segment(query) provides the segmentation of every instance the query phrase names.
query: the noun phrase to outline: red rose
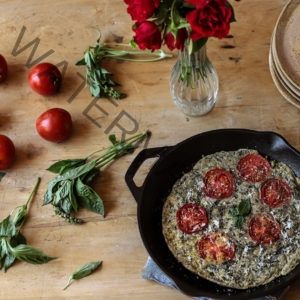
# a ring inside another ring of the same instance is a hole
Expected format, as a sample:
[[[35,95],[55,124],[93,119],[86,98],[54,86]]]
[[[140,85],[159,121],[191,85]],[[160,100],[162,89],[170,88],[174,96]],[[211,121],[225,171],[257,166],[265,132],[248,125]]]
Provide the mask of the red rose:
[[[172,32],[167,33],[165,37],[165,43],[167,46],[171,51],[175,49],[175,48],[181,50],[179,51],[183,51],[185,41],[188,36],[188,33],[186,29],[185,28],[181,28],[178,32],[177,34],[176,41],[174,35]]]
[[[226,0],[185,0],[194,5],[195,5],[195,9],[190,12],[186,15],[186,18],[191,27],[191,32],[190,36],[192,40],[196,40],[207,37],[212,37],[222,38],[227,36],[229,32],[230,28],[230,21],[232,13],[231,8],[226,6]]]
[[[149,49],[153,51],[160,48],[161,46],[162,41],[161,37],[161,33],[158,28],[153,22],[149,21],[145,21],[140,23],[138,22],[136,23],[133,29],[135,33],[134,40],[134,41],[139,47],[141,50]]]
[[[132,20],[139,21],[137,22],[142,22],[146,20],[148,18],[152,16],[159,6],[160,4],[160,0],[124,0],[125,4],[129,5],[128,6],[127,11],[131,16]]]

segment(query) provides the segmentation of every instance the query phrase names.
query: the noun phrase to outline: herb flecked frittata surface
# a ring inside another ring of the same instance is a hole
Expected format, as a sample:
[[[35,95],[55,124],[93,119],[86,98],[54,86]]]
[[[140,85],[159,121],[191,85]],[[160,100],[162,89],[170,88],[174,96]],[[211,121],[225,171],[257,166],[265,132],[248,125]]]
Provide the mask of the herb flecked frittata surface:
[[[259,190],[261,183],[250,183],[244,182],[236,175],[236,167],[239,160],[247,154],[252,153],[258,153],[254,150],[240,149],[239,150],[226,152],[222,151],[204,157],[196,163],[193,169],[178,180],[175,184],[163,207],[162,218],[163,233],[167,244],[170,250],[176,258],[180,262],[189,270],[211,281],[227,287],[242,289],[259,286],[270,282],[281,275],[285,275],[295,268],[300,262],[300,224],[299,220],[300,210],[300,194],[293,171],[282,162],[269,161],[272,168],[271,177],[279,178],[287,182],[292,190],[292,196],[290,201],[282,206],[272,209],[260,201]],[[231,241],[235,243],[235,256],[231,261],[218,264],[208,263],[198,254],[197,243],[205,233],[223,231],[228,235]],[[202,192],[203,183],[202,179],[206,172],[214,168],[224,168],[234,175],[236,183],[235,193],[227,199],[217,200],[208,197]],[[263,212],[271,214],[281,225],[281,237],[272,244],[260,245],[252,241],[248,233],[248,224],[252,215]],[[179,230],[176,223],[176,213],[179,208],[186,203],[195,203],[201,205],[207,210],[209,221],[208,226],[201,231],[193,234],[186,234]],[[241,227],[236,227],[229,212],[230,208],[239,204],[241,200],[249,200],[251,204],[251,213],[245,219]]]

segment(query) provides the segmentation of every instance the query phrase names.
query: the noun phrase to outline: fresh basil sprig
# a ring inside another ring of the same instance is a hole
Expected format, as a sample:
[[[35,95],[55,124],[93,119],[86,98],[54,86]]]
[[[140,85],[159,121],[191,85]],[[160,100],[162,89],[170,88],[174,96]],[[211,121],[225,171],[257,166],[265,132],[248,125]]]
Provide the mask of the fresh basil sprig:
[[[25,204],[17,207],[13,209],[9,216],[4,219],[0,224],[0,267],[5,273],[9,267],[14,263],[16,259],[24,261],[33,264],[44,264],[56,258],[50,257],[45,254],[41,251],[26,245],[26,240],[25,236],[20,232],[25,222],[28,212],[28,206],[35,193],[41,178],[38,178]]]
[[[109,138],[112,144],[110,147],[96,151],[83,159],[69,159],[59,161],[50,166],[47,170],[59,175],[50,180],[47,190],[44,195],[44,200],[43,205],[52,204],[54,208],[55,213],[71,223],[76,224],[84,222],[75,216],[81,206],[89,210],[104,216],[105,212],[103,202],[100,196],[94,190],[91,186],[92,181],[99,173],[101,168],[116,159],[128,153],[132,153],[137,146],[151,133],[147,131],[132,136],[124,141],[117,141],[115,135],[110,135]],[[105,153],[100,155],[103,151]]]
[[[229,212],[232,217],[233,217],[233,221],[236,227],[241,227],[244,221],[245,216],[247,216],[251,211],[251,205],[250,201],[246,200],[242,200],[239,204],[238,206],[234,206],[230,208]]]
[[[102,263],[102,261],[97,261],[95,262],[90,262],[84,265],[75,271],[69,278],[69,280],[67,284],[63,289],[64,290],[66,290],[70,285],[73,279],[74,280],[78,280],[83,278],[89,275],[97,269]]]
[[[109,58],[126,61],[147,62],[152,62],[161,60],[167,57],[172,57],[172,55],[164,52],[163,50],[159,49],[155,51],[135,50],[132,44],[116,43],[100,43],[101,35],[99,31],[99,36],[96,42],[95,46],[89,46],[84,53],[84,57],[74,64],[78,66],[86,66],[86,82],[89,86],[91,95],[99,98],[108,97],[116,99],[121,99],[127,96],[126,94],[119,91],[115,88],[120,85],[112,79],[112,73],[103,67],[103,61],[105,58]],[[138,55],[141,58],[137,58]]]
[[[90,92],[92,96],[100,98],[107,96],[112,98],[119,99],[123,98],[127,95],[119,91],[115,88],[120,85],[109,77],[112,75],[108,70],[100,66],[100,62],[104,57],[105,53],[101,54],[101,47],[98,39],[94,48],[91,46],[85,51],[84,58],[77,62],[76,63],[77,66],[84,65],[86,66],[86,79],[87,83],[90,87]]]

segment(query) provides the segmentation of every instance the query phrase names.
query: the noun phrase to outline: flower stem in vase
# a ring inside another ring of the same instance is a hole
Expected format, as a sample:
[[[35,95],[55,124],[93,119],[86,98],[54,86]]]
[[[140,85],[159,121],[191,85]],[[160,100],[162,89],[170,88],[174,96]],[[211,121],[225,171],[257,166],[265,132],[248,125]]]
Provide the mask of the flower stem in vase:
[[[206,43],[199,50],[192,52],[190,48],[190,44],[188,39],[183,50],[179,52],[177,60],[172,70],[170,81],[171,94],[174,102],[185,115],[192,116],[201,116],[206,114],[212,110],[217,99],[219,85],[218,76],[214,67],[208,58],[206,52]]]

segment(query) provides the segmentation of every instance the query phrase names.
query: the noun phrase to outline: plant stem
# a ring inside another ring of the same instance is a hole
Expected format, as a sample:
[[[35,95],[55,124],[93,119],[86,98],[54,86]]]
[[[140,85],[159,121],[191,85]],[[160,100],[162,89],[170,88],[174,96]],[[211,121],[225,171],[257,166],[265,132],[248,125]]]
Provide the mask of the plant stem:
[[[104,160],[100,160],[102,161],[95,166],[100,169],[101,168],[110,162],[114,160],[114,157],[115,159],[117,155],[114,153],[110,154],[111,156]]]
[[[147,131],[132,136],[127,139],[123,142],[121,141],[114,145],[109,147],[107,152],[102,156],[101,156],[97,158],[96,157],[97,163],[96,167],[100,169],[100,168],[104,166],[116,158],[122,155],[122,150],[125,150],[130,147],[134,143],[142,139],[148,135],[150,133]]]
[[[31,200],[35,194],[37,190],[38,186],[40,182],[40,178],[38,177],[36,181],[34,186],[33,187],[29,196],[26,203],[25,202],[25,207],[26,209],[28,205]]]
[[[40,178],[38,177],[35,183],[27,200],[25,204],[23,205],[18,206],[13,209],[10,214],[12,215],[12,214],[16,209],[21,208],[25,208],[23,209],[27,210],[28,205],[30,201],[31,201],[37,190],[38,186],[40,182]]]
[[[120,46],[133,48],[129,45],[131,44],[110,43],[104,43],[100,45],[101,49],[105,54],[102,56],[105,57],[114,58],[120,60],[128,61],[143,62],[152,62],[161,60],[167,57],[172,57],[173,55],[165,52],[161,49],[152,52],[150,51],[142,50],[144,51],[134,50],[118,50],[114,48],[109,48],[112,46]],[[153,56],[153,58],[144,59],[140,59],[125,57],[126,56],[131,56],[129,55],[140,56]]]
[[[91,153],[85,159],[87,160],[93,156],[94,156],[99,153],[106,151],[107,151],[106,153],[99,157],[95,158],[96,161],[103,157],[107,158],[106,157],[106,156],[113,152],[114,153],[118,150],[117,147],[118,145],[122,147],[123,148],[125,148],[131,144],[140,140],[150,134],[150,132],[149,131],[145,131],[132,136],[126,139],[122,142],[123,141],[116,143],[118,144],[114,145],[104,148],[101,149]]]
[[[72,280],[72,276],[70,276],[66,286],[62,289],[65,290],[71,285]]]

